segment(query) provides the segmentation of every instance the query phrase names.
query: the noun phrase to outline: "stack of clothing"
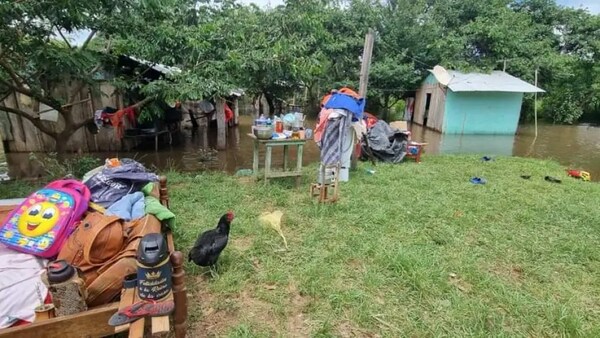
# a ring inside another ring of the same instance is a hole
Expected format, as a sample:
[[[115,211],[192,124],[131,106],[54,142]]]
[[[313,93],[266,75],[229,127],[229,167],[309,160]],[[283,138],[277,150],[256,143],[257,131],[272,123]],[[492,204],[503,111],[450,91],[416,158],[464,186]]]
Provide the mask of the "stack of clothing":
[[[348,88],[343,88],[338,91],[333,91],[324,97],[321,103],[322,108],[315,131],[315,140],[321,151],[321,167],[326,166],[339,165],[340,169],[339,176],[339,181],[347,181],[349,177],[349,171],[352,151],[356,140],[361,139],[365,129],[364,125],[363,116],[366,101],[355,92]]]

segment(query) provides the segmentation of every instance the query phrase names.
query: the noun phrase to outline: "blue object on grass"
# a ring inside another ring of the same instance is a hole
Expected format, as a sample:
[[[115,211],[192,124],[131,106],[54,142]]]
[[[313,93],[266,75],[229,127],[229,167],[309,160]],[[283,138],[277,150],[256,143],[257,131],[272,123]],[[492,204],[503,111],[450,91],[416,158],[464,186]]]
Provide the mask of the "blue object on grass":
[[[482,156],[482,161],[488,162],[493,160],[493,158],[489,156],[484,156],[483,158]]]
[[[472,183],[478,185],[483,185],[487,183],[487,181],[483,178],[478,177],[474,177],[469,181]]]

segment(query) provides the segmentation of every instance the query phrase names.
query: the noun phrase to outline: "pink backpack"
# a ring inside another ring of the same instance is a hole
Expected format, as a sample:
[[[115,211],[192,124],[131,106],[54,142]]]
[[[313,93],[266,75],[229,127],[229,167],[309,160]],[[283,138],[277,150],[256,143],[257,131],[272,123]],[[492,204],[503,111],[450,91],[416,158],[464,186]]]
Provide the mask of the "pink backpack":
[[[65,241],[75,228],[77,223],[82,217],[88,207],[90,198],[90,190],[82,183],[75,180],[59,180],[50,183],[44,188],[33,193],[7,216],[0,226],[0,242],[14,250],[46,258],[51,258],[57,255]]]

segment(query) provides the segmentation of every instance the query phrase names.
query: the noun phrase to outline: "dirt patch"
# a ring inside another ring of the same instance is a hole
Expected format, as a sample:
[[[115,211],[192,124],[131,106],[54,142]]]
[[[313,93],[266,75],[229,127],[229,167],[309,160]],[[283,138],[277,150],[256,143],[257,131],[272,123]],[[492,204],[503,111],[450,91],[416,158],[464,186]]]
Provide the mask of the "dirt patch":
[[[365,264],[360,260],[356,259],[352,259],[348,261],[347,264],[351,269],[357,272],[364,272],[365,270]]]
[[[450,284],[454,285],[457,289],[464,293],[469,293],[472,289],[472,285],[469,283],[463,280],[461,277],[454,273],[450,273],[448,279]]]
[[[249,292],[245,290],[237,297],[238,307],[241,311],[239,314],[239,319],[243,319],[246,321],[253,322],[258,324],[265,325],[273,332],[278,332],[277,320],[274,320],[275,316],[274,312],[272,309],[272,305],[264,301],[252,296],[253,295]]]
[[[349,321],[343,321],[336,327],[337,335],[338,337],[345,338],[365,337],[372,338],[377,338],[381,337],[380,335],[364,330],[355,326]]]
[[[203,277],[196,278],[197,289],[189,299],[192,314],[190,334],[191,337],[219,337],[224,335],[230,330],[241,323],[252,323],[271,333],[275,336],[279,333],[284,333],[286,337],[310,337],[311,327],[305,312],[310,302],[310,298],[301,294],[295,284],[290,284],[286,290],[290,300],[286,307],[286,317],[281,319],[275,313],[273,305],[254,296],[256,292],[247,288],[237,295],[223,296],[216,295],[209,292],[207,282]],[[263,288],[267,290],[276,290],[277,286],[264,284]]]
[[[225,308],[218,307],[217,299],[212,293],[208,292],[207,282],[204,277],[196,277],[197,289],[188,301],[192,307],[199,306],[200,308],[196,318],[194,318],[191,327],[190,337],[217,337],[223,335],[238,322],[238,318],[237,311],[231,311]]]
[[[310,299],[300,293],[297,287],[293,282],[288,285],[288,291],[290,295],[291,302],[288,309],[287,332],[290,337],[309,337],[311,332],[311,327],[304,312],[310,303]]]
[[[243,237],[241,238],[235,238],[231,240],[231,246],[238,250],[242,252],[246,251],[252,247],[253,241],[253,240],[247,237]]]
[[[512,283],[521,284],[523,281],[524,276],[524,272],[522,267],[518,265],[497,264],[492,266],[488,269],[489,272],[499,277],[504,280]]]
[[[274,315],[270,304],[253,297],[246,290],[237,295],[220,297],[209,292],[208,293],[206,281],[202,276],[195,279],[198,284],[197,290],[189,301],[194,306],[199,306],[199,311],[193,319],[190,332],[190,337],[220,337],[225,335],[229,330],[243,322],[252,322],[260,325],[264,325],[273,332],[277,332],[277,326],[276,321],[273,321]]]

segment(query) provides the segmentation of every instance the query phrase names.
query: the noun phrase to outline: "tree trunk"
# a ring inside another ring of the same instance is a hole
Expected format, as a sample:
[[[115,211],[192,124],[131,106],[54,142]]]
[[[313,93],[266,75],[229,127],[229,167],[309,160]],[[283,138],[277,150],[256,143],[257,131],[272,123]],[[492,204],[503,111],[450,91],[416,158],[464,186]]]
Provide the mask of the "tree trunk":
[[[384,121],[389,122],[389,107],[388,107],[390,96],[389,94],[384,94],[384,98],[383,107],[384,110],[383,115],[383,120],[386,120]]]
[[[262,94],[258,96],[258,100],[259,108],[257,119],[258,118],[262,115],[264,115],[264,106],[262,100]]]
[[[236,125],[236,127],[239,123],[239,108],[240,102],[239,98],[235,98],[233,102],[234,106],[234,125]]]
[[[266,92],[264,93],[269,109],[269,116],[272,116],[275,112],[275,108],[274,99],[272,95],[272,94]]]
[[[224,106],[225,102],[221,97],[216,100],[217,128],[218,128],[217,135],[217,150],[226,150],[226,130],[227,130],[226,126]]]
[[[69,134],[70,135],[64,135],[67,133],[63,132],[57,137],[55,139],[56,142],[55,149],[57,156],[57,160],[61,162],[64,161],[67,153],[67,144],[69,140],[74,132]]]

